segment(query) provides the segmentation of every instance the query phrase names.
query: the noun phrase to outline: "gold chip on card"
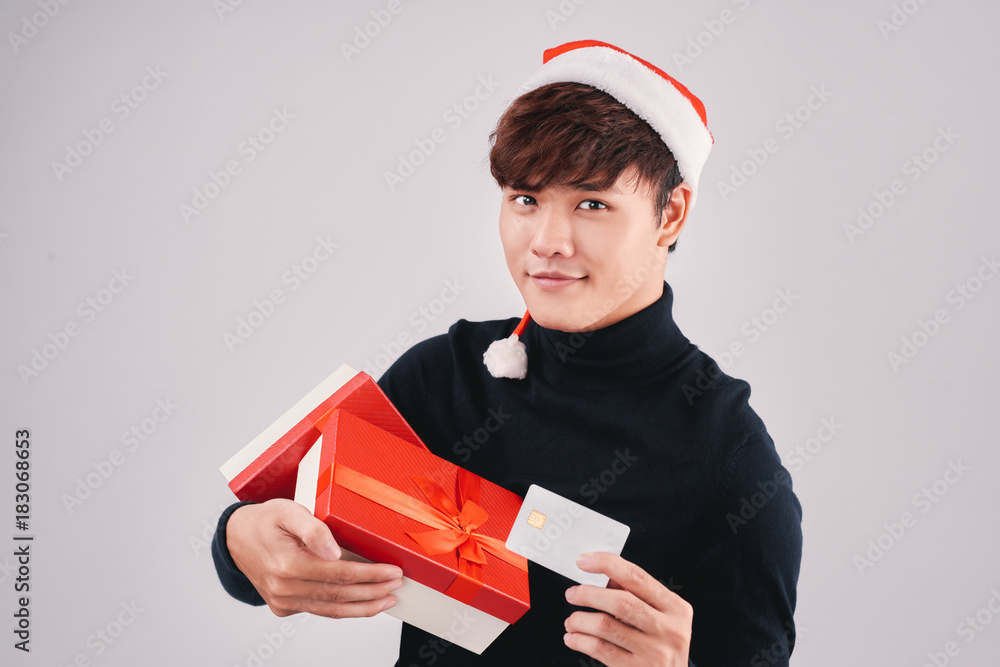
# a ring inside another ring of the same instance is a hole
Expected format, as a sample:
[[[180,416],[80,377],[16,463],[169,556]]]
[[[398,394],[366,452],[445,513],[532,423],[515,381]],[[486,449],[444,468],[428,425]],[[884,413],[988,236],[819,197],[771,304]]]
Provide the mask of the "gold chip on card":
[[[544,525],[546,519],[546,515],[542,513],[535,510],[532,510],[529,515],[527,520],[527,524],[535,528],[541,529]]]

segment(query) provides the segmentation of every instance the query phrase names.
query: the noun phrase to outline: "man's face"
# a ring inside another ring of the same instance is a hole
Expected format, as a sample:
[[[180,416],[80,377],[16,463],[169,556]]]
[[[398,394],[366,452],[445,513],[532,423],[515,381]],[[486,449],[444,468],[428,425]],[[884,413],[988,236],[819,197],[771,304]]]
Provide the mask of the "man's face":
[[[652,193],[646,184],[631,180],[635,172],[630,167],[609,189],[601,191],[563,186],[549,187],[537,192],[517,191],[504,187],[499,228],[507,265],[533,319],[543,327],[564,331],[586,331],[606,327],[646,307],[660,297],[668,247],[677,239],[685,218],[690,187],[683,183],[677,187],[658,227],[654,225]]]

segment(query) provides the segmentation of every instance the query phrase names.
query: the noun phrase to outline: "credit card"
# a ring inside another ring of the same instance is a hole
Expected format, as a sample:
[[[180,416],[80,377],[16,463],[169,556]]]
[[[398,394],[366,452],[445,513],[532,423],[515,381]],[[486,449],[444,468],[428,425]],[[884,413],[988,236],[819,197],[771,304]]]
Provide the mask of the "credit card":
[[[507,548],[533,562],[579,583],[605,587],[610,579],[604,574],[584,572],[576,566],[576,559],[582,553],[599,551],[620,555],[630,531],[628,526],[536,485],[530,485],[518,515],[506,541]]]

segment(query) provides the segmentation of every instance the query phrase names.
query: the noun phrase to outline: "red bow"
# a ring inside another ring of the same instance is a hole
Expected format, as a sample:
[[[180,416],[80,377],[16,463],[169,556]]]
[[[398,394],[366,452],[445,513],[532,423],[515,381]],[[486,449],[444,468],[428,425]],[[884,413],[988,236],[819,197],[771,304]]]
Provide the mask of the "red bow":
[[[487,552],[527,572],[527,562],[525,558],[507,549],[503,541],[476,532],[490,517],[479,504],[481,487],[480,478],[463,469],[458,468],[457,495],[461,509],[436,481],[421,477],[412,477],[429,501],[429,505],[379,481],[339,464],[333,464],[333,483],[389,509],[436,529],[431,531],[406,533],[430,556],[457,551],[459,559],[459,575],[446,593],[452,597],[468,603],[482,586],[480,568],[485,565]],[[328,479],[329,472],[325,470],[320,479]]]

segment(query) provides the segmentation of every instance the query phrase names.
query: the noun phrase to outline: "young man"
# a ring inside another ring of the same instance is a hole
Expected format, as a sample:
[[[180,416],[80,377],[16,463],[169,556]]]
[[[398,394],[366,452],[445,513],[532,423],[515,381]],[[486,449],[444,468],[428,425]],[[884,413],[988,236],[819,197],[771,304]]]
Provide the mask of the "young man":
[[[663,277],[668,253],[673,250],[695,200],[699,173],[712,144],[701,102],[662,71],[614,46],[588,40],[548,50],[544,65],[500,119],[492,136],[491,172],[502,189],[500,233],[508,268],[529,310],[524,317],[484,322],[457,321],[447,332],[412,347],[379,379],[380,386],[432,452],[523,496],[532,482],[632,527],[622,555],[585,554],[580,568],[610,576],[608,589],[578,584],[532,564],[529,568],[531,609],[479,657],[404,624],[397,665],[551,664],[570,665],[786,665],[796,637],[793,617],[801,552],[801,508],[764,425],[748,404],[749,384],[730,377],[681,333],[671,316],[673,292]],[[344,562],[328,528],[295,502],[278,500],[256,505],[236,504],[222,515],[212,552],[223,584],[233,596],[253,604],[267,604],[279,617],[303,611],[337,618],[371,616],[392,605],[401,574],[397,566]]]

